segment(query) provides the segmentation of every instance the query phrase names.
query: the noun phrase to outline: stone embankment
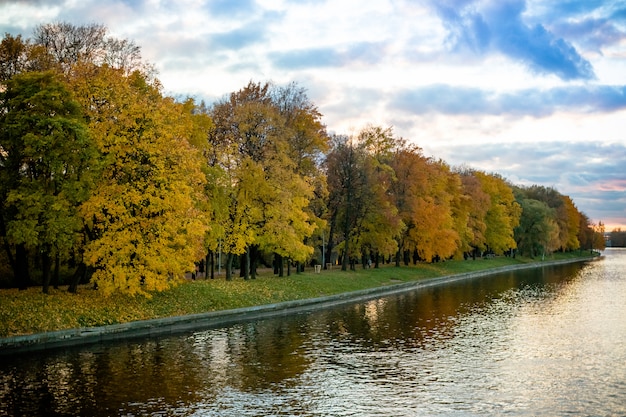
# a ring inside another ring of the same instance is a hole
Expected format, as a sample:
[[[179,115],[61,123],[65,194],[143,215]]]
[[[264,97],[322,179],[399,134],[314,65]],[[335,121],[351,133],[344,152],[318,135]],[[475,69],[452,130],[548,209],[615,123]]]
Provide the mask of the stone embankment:
[[[587,259],[573,259],[569,260],[540,262],[502,267],[468,273],[458,274],[402,283],[316,298],[290,301],[266,305],[181,316],[170,317],[103,326],[72,329],[18,336],[0,338],[0,355],[12,354],[125,339],[158,336],[226,326],[233,324],[283,315],[293,314],[350,303],[360,302],[386,296],[454,282],[462,280],[525,269],[551,266],[569,263],[590,261]]]

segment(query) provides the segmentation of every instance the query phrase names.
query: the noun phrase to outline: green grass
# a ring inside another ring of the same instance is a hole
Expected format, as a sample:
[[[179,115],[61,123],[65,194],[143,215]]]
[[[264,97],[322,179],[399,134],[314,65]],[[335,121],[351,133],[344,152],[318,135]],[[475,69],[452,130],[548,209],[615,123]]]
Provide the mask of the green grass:
[[[64,286],[46,295],[41,293],[41,288],[33,288],[23,291],[12,289],[0,291],[0,337],[28,334],[73,328],[99,326],[141,320],[230,309],[324,296],[441,276],[536,261],[526,258],[515,258],[497,257],[489,260],[448,261],[432,264],[419,264],[415,266],[403,266],[383,265],[378,269],[363,269],[358,265],[356,271],[342,271],[338,268],[315,274],[312,268],[302,273],[279,278],[267,270],[260,272],[256,280],[245,281],[239,278],[229,282],[225,281],[223,275],[213,280],[188,281],[170,290],[155,294],[149,299],[142,296],[130,296],[119,294],[106,297],[87,286],[80,288],[78,294],[69,294]],[[576,253],[556,254],[545,260],[575,258],[590,256],[588,252],[582,254]]]

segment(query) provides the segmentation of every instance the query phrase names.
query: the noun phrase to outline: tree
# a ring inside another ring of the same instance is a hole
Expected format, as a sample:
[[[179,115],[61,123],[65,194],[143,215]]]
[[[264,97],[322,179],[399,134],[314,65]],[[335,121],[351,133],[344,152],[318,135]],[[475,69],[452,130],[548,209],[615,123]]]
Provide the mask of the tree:
[[[131,40],[114,38],[108,35],[108,30],[105,25],[95,23],[77,26],[67,22],[38,25],[35,29],[33,37],[33,46],[42,48],[50,59],[46,61],[48,65],[52,65],[67,75],[71,75],[73,68],[80,63],[89,63],[99,67],[105,65],[120,70],[127,76],[136,71],[140,72],[152,82],[157,82],[154,78],[155,71],[152,65],[143,61],[141,54],[141,48]]]
[[[487,227],[486,222],[487,213],[491,204],[491,197],[483,189],[480,180],[474,175],[475,171],[469,170],[461,170],[459,173],[461,178],[462,188],[462,193],[469,205],[469,209],[467,223],[467,228],[465,233],[460,233],[461,241],[461,249],[466,252],[471,252],[472,257],[475,259],[477,252],[483,252],[486,248],[486,231]]]
[[[624,231],[620,228],[614,228],[610,233],[610,238],[611,246],[614,247],[626,247],[626,231]]]
[[[322,116],[318,109],[307,97],[306,90],[295,83],[271,88],[270,94],[273,102],[282,116],[285,124],[284,131],[287,143],[287,154],[293,163],[293,169],[307,184],[307,189],[312,188],[312,192],[308,199],[308,206],[304,209],[308,214],[310,223],[316,224],[314,232],[315,236],[307,240],[323,241],[328,231],[326,223],[322,218],[326,212],[326,203],[328,195],[328,189],[325,176],[321,168],[321,164],[329,147],[329,138],[325,126],[322,122]]]
[[[48,292],[51,262],[55,258],[68,258],[71,254],[81,227],[78,207],[88,196],[92,184],[93,164],[95,149],[83,122],[80,108],[63,82],[52,72],[32,72],[13,76],[7,83],[6,89],[2,94],[3,111],[0,115],[0,177],[1,190],[0,223],[7,251],[14,268],[14,274],[20,288],[25,288],[29,281],[28,253],[39,253],[41,257],[43,291]]]
[[[209,211],[204,192],[205,176],[202,170],[203,161],[200,150],[191,145],[207,133],[198,130],[190,106],[162,96],[158,88],[137,71],[126,77],[123,70],[86,64],[75,68],[74,88],[81,103],[102,159],[102,174],[91,198],[83,205],[82,212],[90,238],[84,253],[85,263],[94,267],[93,281],[105,295],[117,291],[148,296],[150,291],[166,289],[176,284],[186,271],[193,270],[195,261],[204,257],[204,239],[209,223],[206,217]]]
[[[352,138],[345,136],[333,136],[333,146],[325,161],[325,169],[330,190],[329,201],[329,216],[330,230],[328,248],[329,254],[333,250],[335,234],[339,235],[343,250],[342,263],[342,270],[346,270],[351,258],[356,256],[350,243],[354,241],[354,233],[358,224],[362,222],[371,201],[370,176],[370,167],[366,166],[367,154],[363,146],[356,143]]]
[[[445,163],[424,157],[418,147],[401,146],[397,149],[392,165],[398,179],[392,190],[401,218],[406,225],[406,229],[400,240],[399,248],[402,253],[398,253],[395,263],[399,264],[401,257],[407,265],[412,254],[414,263],[420,260],[430,261],[449,258],[454,255],[461,243],[459,233],[462,228],[462,223],[467,223],[467,218],[461,202],[461,182],[457,174],[451,172]],[[460,216],[456,220],[455,215]]]
[[[508,250],[516,248],[516,243],[514,239],[514,229],[519,223],[521,213],[521,209],[515,198],[511,188],[502,177],[496,174],[487,174],[476,170],[475,174],[481,184],[482,189],[490,196],[490,205],[485,218],[486,229],[485,234],[485,241],[488,249],[497,254],[501,254]]]
[[[293,82],[284,87],[278,87],[269,92],[276,107],[283,118],[285,124],[284,131],[287,143],[287,152],[296,172],[306,177],[316,177],[320,174],[319,163],[325,153],[329,148],[329,139],[325,126],[321,120],[322,115],[317,108],[308,98],[305,90]]]
[[[227,178],[225,186],[228,197],[228,214],[224,220],[223,248],[227,253],[227,279],[231,279],[232,260],[235,255],[246,254],[244,265],[244,278],[249,278],[250,271],[254,275],[256,258],[251,259],[252,254],[262,250],[275,252],[277,256],[303,261],[312,253],[312,248],[302,242],[313,232],[311,215],[305,211],[312,196],[312,188],[298,171],[289,146],[290,131],[283,115],[270,94],[270,85],[250,82],[246,87],[234,93],[214,106],[211,113],[215,125],[208,136],[213,150],[212,160],[223,169]]]
[[[563,220],[563,232],[565,235],[563,250],[576,250],[581,246],[578,238],[580,223],[580,213],[573,201],[569,196],[562,195],[561,197],[563,201],[561,216],[560,216]]]
[[[545,203],[538,200],[523,197],[519,203],[522,209],[519,225],[515,228],[515,236],[517,247],[521,254],[527,253],[532,258],[538,255],[552,252],[558,246],[558,226],[555,220],[555,210],[551,208]]]
[[[0,44],[0,83],[3,83],[12,78],[12,77],[25,71],[27,67],[27,53],[29,45],[22,39],[21,35],[15,37],[8,33],[6,33]]]
[[[592,234],[592,239],[593,243],[591,249],[592,250],[604,250],[606,241],[604,236],[606,231],[605,226],[602,221],[599,221],[597,225],[595,224],[591,224]]]
[[[395,138],[391,128],[384,128],[370,125],[361,130],[358,135],[358,140],[367,152],[366,167],[368,174],[368,183],[367,187],[369,192],[363,219],[354,233],[356,247],[360,249],[364,268],[366,264],[366,259],[372,258],[378,268],[380,256],[389,256],[396,253],[398,249],[397,241],[405,226],[394,203],[391,193],[391,188],[396,179],[395,174],[391,166],[394,150],[401,140]]]

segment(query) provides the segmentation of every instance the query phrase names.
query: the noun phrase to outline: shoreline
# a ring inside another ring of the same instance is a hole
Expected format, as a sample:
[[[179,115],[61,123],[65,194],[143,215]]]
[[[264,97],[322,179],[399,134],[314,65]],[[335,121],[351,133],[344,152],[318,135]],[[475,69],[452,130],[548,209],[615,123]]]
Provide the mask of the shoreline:
[[[68,347],[139,338],[170,335],[192,331],[223,327],[230,325],[289,314],[299,313],[346,304],[360,302],[401,293],[464,280],[524,269],[539,268],[571,263],[586,262],[602,259],[603,255],[591,258],[559,260],[506,266],[465,273],[443,276],[343,293],[327,296],[234,309],[137,321],[111,325],[71,329],[0,338],[0,356],[10,355]]]

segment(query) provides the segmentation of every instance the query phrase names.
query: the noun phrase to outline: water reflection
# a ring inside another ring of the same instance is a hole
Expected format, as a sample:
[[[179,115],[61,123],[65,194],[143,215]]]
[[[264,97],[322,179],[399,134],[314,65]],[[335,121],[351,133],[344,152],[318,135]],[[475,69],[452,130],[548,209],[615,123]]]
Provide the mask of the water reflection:
[[[0,365],[0,415],[151,415],[240,416],[277,415],[329,416],[500,415],[626,415],[626,324],[623,307],[626,303],[626,251],[612,251],[603,262],[519,272],[458,283],[332,309],[171,337],[12,358]]]

